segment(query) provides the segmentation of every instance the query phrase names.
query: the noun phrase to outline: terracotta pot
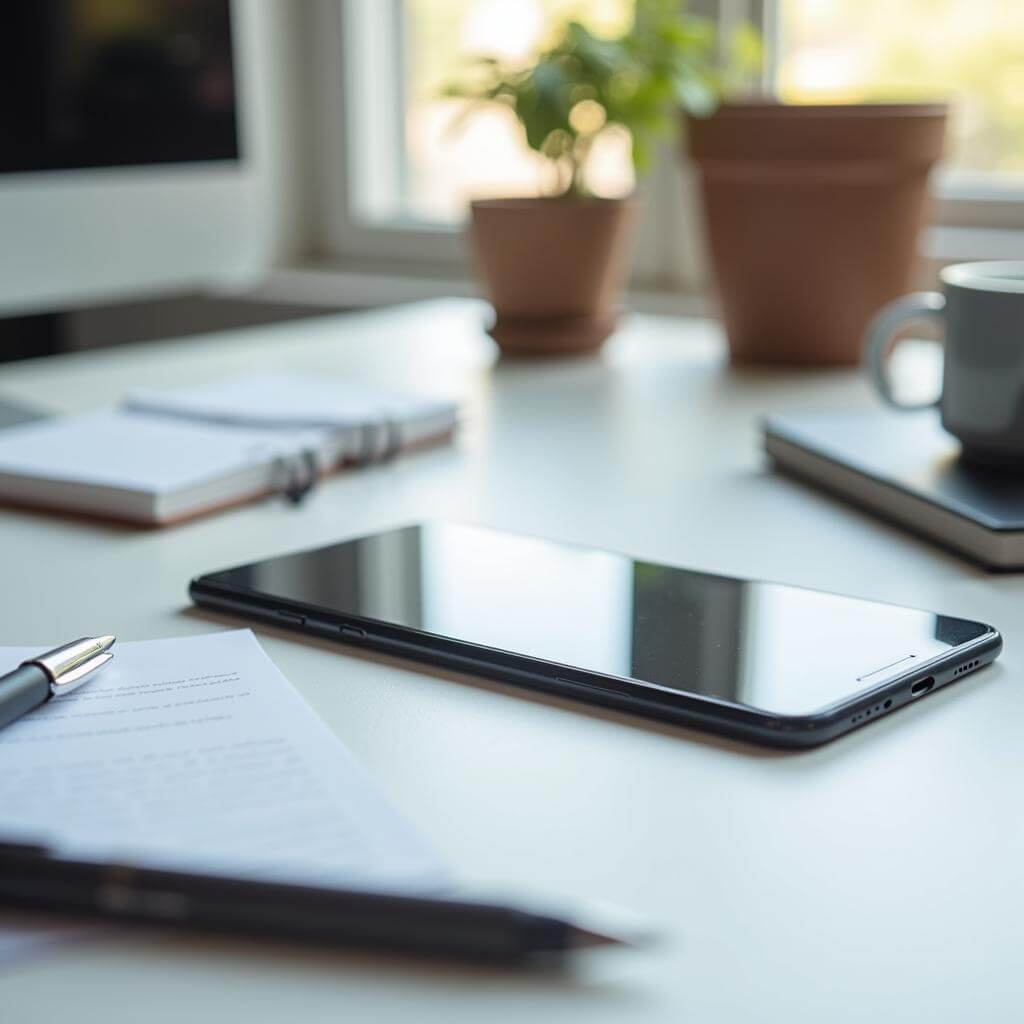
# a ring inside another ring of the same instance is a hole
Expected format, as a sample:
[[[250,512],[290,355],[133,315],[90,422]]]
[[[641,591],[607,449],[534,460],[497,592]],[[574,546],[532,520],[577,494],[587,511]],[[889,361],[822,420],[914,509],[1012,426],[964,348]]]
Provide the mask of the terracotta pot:
[[[858,362],[865,325],[883,304],[911,289],[930,167],[941,157],[947,110],[942,104],[792,106],[770,103],[724,105],[711,119],[687,121],[688,148],[700,174],[712,262],[733,361],[815,365],[851,365]]]
[[[623,287],[627,276],[636,208],[631,200],[499,199],[472,202],[470,236],[495,317],[489,332],[505,352],[535,354],[580,352],[598,348],[616,326]]]

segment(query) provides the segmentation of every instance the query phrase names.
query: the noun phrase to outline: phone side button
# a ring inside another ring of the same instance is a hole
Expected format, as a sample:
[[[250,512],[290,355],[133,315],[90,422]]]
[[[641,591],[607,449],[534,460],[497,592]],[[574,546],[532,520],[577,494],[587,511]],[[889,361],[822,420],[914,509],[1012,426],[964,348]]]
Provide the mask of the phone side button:
[[[341,625],[340,630],[341,634],[346,637],[356,638],[365,639],[367,635],[366,631],[358,627],[347,625]]]
[[[302,625],[306,625],[306,617],[301,614],[284,610],[278,610],[276,614],[282,620],[293,624]]]
[[[615,692],[604,687],[591,683],[559,677],[555,677],[554,682],[559,685],[563,685],[576,689],[582,689],[597,693],[606,694]]]

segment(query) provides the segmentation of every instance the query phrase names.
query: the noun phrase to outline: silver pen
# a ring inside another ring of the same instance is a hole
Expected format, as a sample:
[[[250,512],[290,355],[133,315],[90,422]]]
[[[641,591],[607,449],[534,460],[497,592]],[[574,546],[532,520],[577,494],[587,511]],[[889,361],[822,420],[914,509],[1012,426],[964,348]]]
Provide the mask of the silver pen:
[[[0,677],[0,729],[55,696],[69,692],[83,683],[95,671],[107,663],[114,656],[109,650],[116,640],[113,634],[95,638],[83,638],[61,646],[22,663],[17,669]]]

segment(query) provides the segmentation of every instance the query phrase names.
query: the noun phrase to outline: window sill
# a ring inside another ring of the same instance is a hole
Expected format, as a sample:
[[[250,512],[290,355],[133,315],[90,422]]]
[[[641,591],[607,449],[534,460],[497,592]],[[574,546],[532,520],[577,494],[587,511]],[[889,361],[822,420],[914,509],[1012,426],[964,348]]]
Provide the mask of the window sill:
[[[311,263],[273,269],[255,288],[247,292],[247,297],[260,301],[281,302],[331,309],[381,306],[441,297],[476,297],[481,293],[475,280],[456,274],[429,274],[393,264],[377,269],[362,265],[358,268],[342,263]],[[706,295],[632,286],[627,293],[625,304],[635,311],[664,315],[703,316],[713,315],[713,306]]]
[[[925,233],[922,246],[926,259],[931,263],[939,266],[951,263],[978,260],[997,260],[1024,259],[1024,228],[999,229],[956,226],[934,226]]]
[[[300,264],[276,268],[246,294],[257,301],[282,302],[328,309],[371,307],[449,296],[479,296],[478,282],[453,270],[449,273],[429,273],[419,266],[391,261],[377,265],[326,261]],[[939,268],[950,263],[978,260],[1024,259],[1024,229],[1003,229],[938,226],[927,229],[922,241],[926,287],[935,285]],[[635,284],[628,290],[625,305],[640,312],[667,315],[708,317],[715,314],[714,302],[705,294]]]

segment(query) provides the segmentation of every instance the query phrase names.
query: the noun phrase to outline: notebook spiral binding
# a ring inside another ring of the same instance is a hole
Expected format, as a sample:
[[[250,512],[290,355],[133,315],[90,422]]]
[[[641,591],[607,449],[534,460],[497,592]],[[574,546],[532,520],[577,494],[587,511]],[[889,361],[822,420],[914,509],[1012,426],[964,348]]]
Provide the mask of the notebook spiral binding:
[[[292,505],[299,505],[315,487],[318,480],[317,454],[313,448],[307,448],[291,456],[279,456],[275,461],[275,476],[281,481],[276,488]],[[389,418],[376,423],[367,423],[363,426],[359,453],[351,461],[360,466],[390,459],[400,451],[402,439],[399,424],[394,420]]]
[[[365,465],[377,461],[384,461],[397,454],[401,446],[401,435],[398,423],[394,419],[386,418],[378,422],[364,424],[363,428],[359,455],[354,460],[357,465]]]
[[[274,461],[275,475],[281,481],[276,489],[293,505],[299,505],[314,487],[318,478],[316,452],[308,447],[292,456],[280,456]]]

